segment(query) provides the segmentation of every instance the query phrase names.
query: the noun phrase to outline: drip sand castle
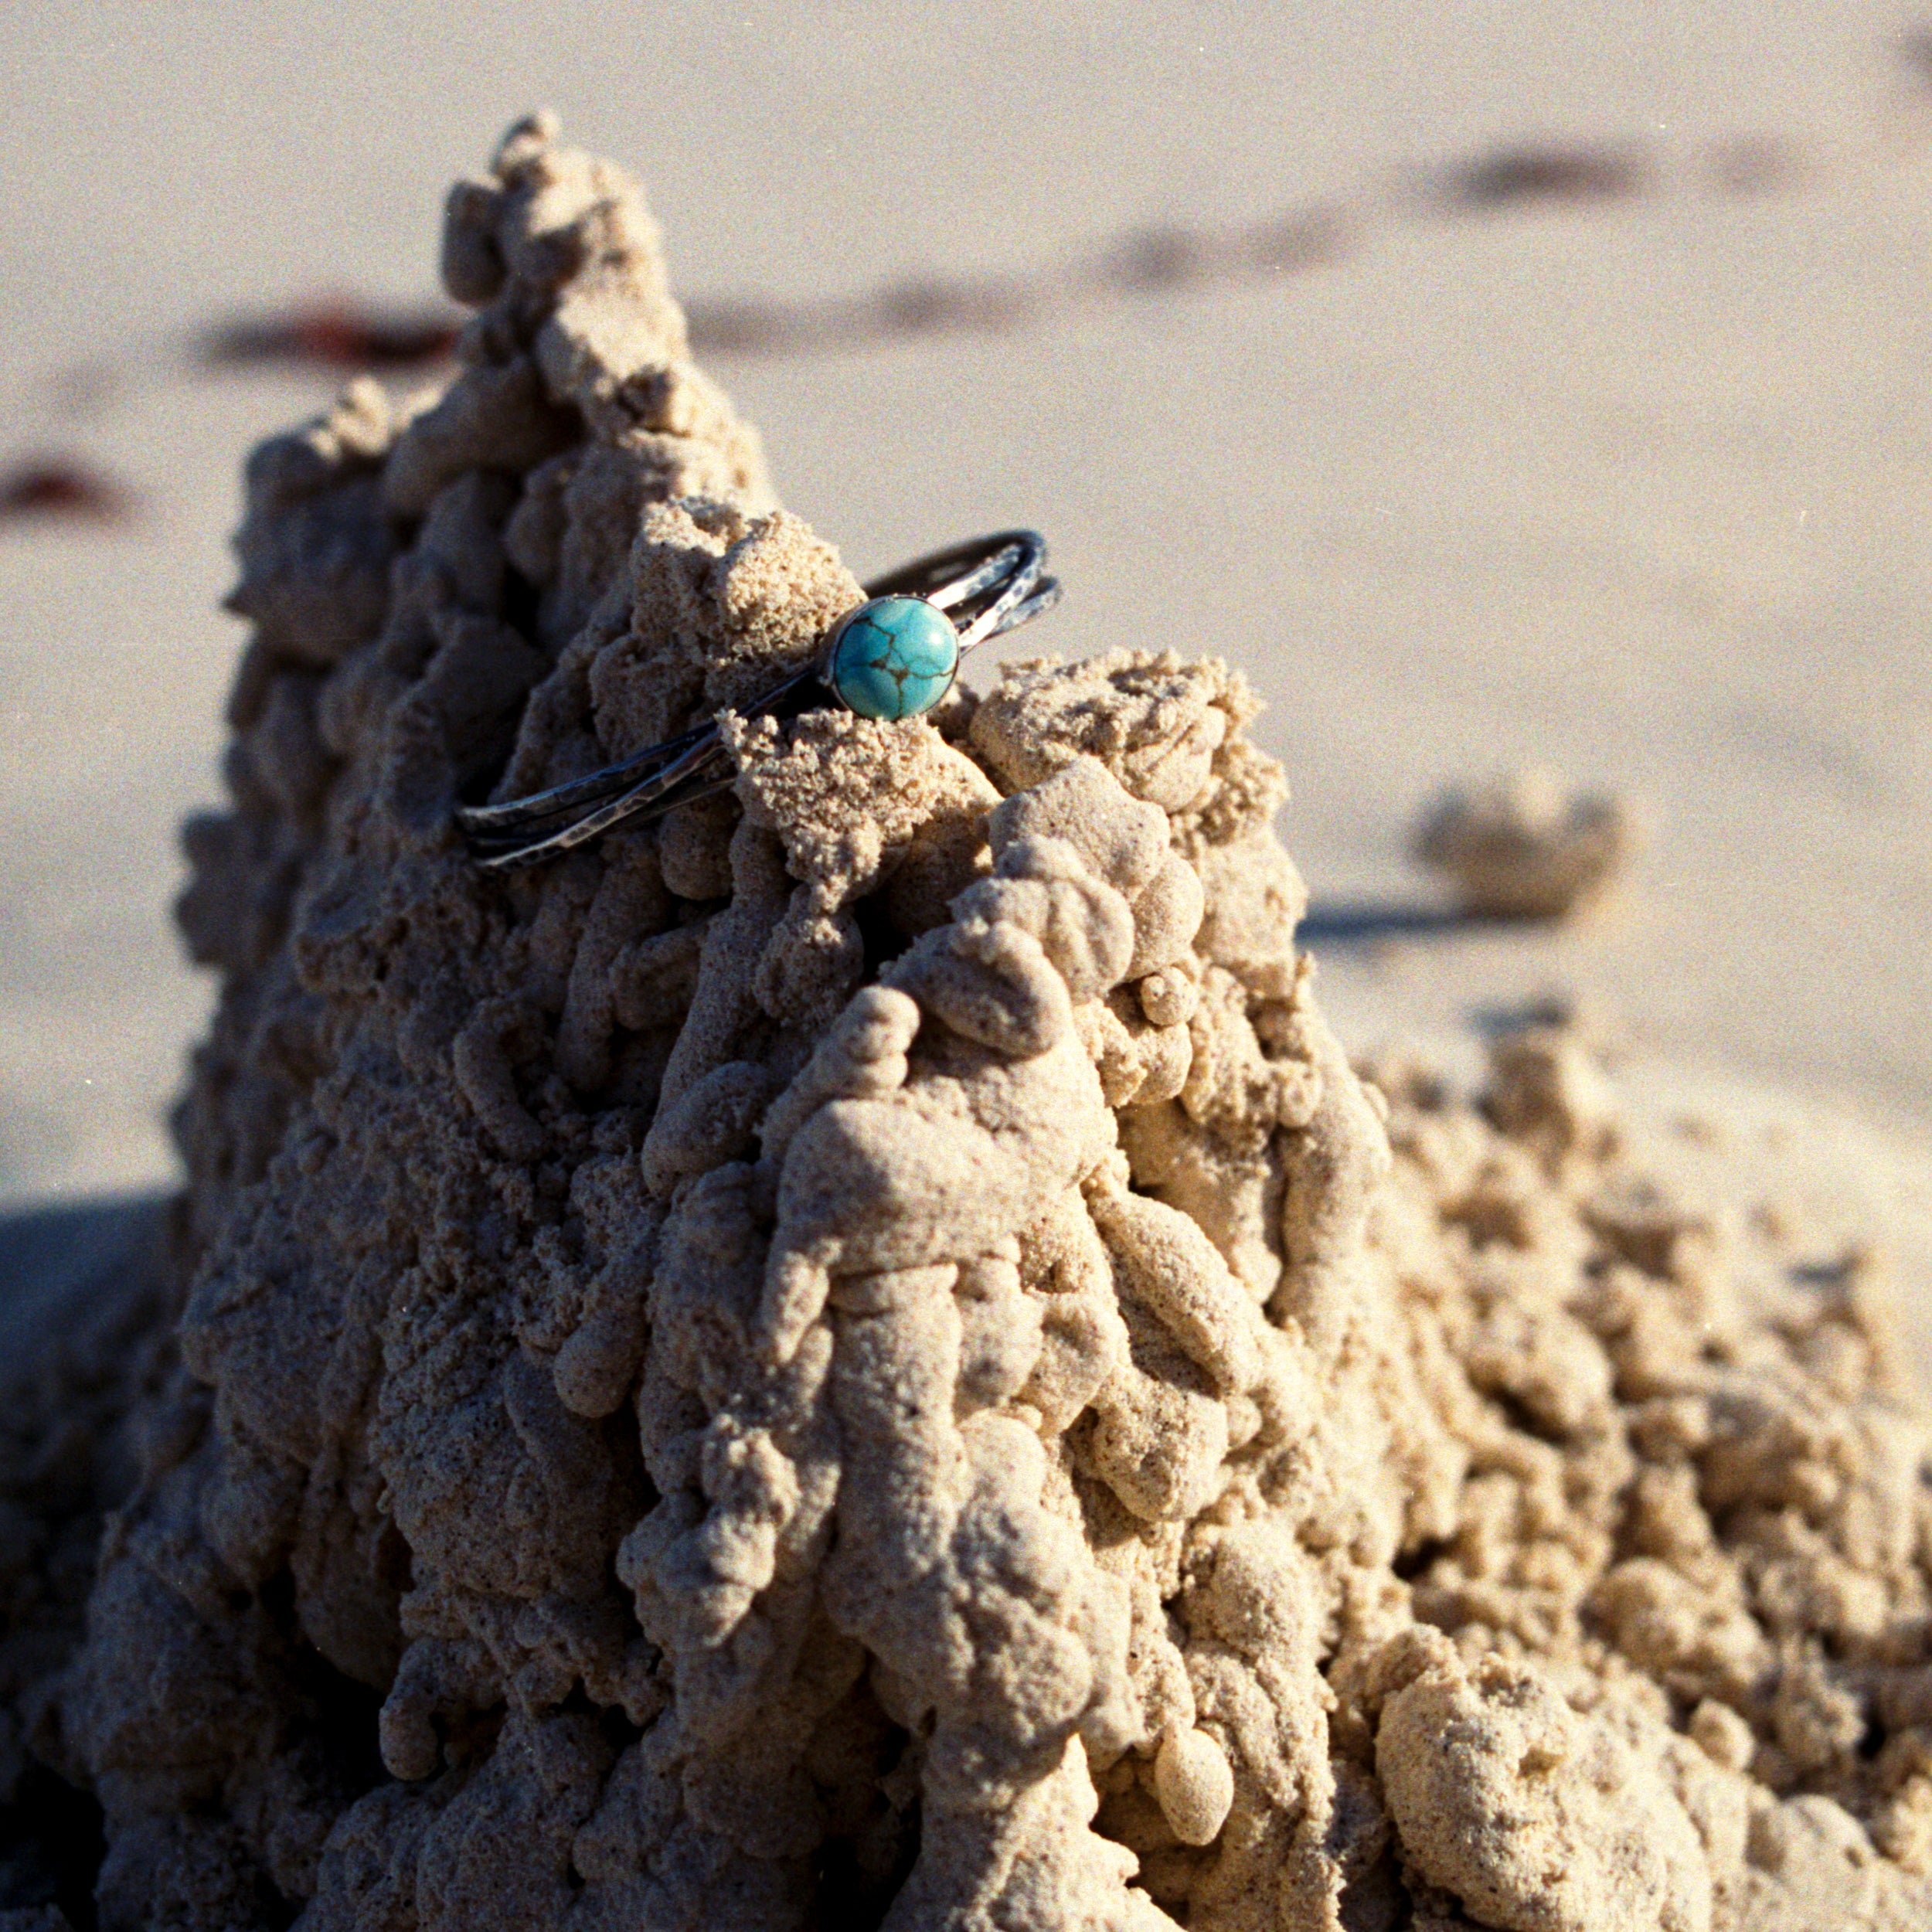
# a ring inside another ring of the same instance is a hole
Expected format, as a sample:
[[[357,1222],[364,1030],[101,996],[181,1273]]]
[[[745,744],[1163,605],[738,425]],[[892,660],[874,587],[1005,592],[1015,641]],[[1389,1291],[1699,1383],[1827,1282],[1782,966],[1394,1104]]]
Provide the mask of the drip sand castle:
[[[1479,1106],[1395,1067],[1366,1082],[1336,1046],[1294,941],[1304,891],[1270,825],[1285,787],[1243,733],[1256,703],[1224,666],[1125,648],[1086,663],[1024,662],[908,726],[829,713],[730,728],[736,791],[524,873],[480,873],[451,828],[457,791],[502,767],[499,797],[573,777],[760,692],[860,594],[834,549],[772,501],[755,437],[693,363],[634,189],[535,121],[450,199],[443,274],[474,315],[447,389],[399,408],[368,384],[250,459],[235,607],[253,626],[233,695],[232,810],[192,825],[182,924],[223,992],[178,1119],[189,1177],[155,1274],[128,1269],[6,1370],[0,1776],[77,1835],[19,1852],[63,1899],[0,1913],[8,1932],[76,1923],[198,1932],[780,1932],[800,1927],[1226,1932],[1787,1932],[1932,1921],[1932,1645],[1926,1416],[1897,1391],[1859,1259],[1799,1270],[1774,1219],[1688,1209],[1650,1178],[1583,1044],[1560,1028],[1505,1039]]]

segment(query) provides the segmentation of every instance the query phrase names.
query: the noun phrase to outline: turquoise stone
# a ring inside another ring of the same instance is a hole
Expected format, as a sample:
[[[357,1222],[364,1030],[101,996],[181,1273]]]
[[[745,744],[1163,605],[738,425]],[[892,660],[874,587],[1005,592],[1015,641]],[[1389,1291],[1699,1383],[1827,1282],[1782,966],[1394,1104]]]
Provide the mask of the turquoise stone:
[[[843,621],[833,643],[825,675],[834,690],[851,711],[867,718],[896,721],[920,716],[938,703],[951,688],[958,664],[958,632],[947,616],[922,598],[897,596],[878,598],[860,606]]]

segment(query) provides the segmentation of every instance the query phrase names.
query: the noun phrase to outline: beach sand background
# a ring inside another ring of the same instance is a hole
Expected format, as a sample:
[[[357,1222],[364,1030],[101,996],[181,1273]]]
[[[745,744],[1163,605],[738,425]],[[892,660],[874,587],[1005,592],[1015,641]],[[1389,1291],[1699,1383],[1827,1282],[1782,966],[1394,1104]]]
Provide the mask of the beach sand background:
[[[665,229],[675,285],[701,315],[761,321],[706,359],[764,433],[781,492],[864,574],[958,536],[1024,521],[1048,532],[1066,603],[1011,654],[1170,645],[1240,664],[1270,704],[1258,733],[1291,777],[1284,832],[1310,883],[1322,993],[1352,1045],[1413,1036],[1464,1054],[1471,1024],[1555,993],[1590,1004],[1660,1117],[1695,1113],[1706,1151],[1804,1170],[1820,1217],[1879,1232],[1915,1306],[1932,1300],[1932,86],[1910,15],[1856,3],[1396,7],[1057,5],[436,9],[413,1],[315,8],[46,4],[5,21],[9,111],[0,134],[0,466],[51,454],[90,463],[132,493],[125,521],[18,517],[0,525],[0,1201],[18,1206],[155,1187],[172,1172],[162,1117],[207,1002],[168,927],[182,815],[218,799],[222,704],[242,627],[218,611],[245,449],[325,400],[336,379],[315,369],[211,367],[197,345],[234,319],[338,294],[405,307],[430,301],[440,198],[515,114],[541,103],[642,179]],[[1620,903],[1574,930],[1461,923],[1406,856],[1410,827],[1438,785],[1531,759],[1641,803],[1650,848]],[[1560,194],[1469,170],[1525,149],[1581,158]],[[944,288],[1001,285],[1005,319],[945,313]]]

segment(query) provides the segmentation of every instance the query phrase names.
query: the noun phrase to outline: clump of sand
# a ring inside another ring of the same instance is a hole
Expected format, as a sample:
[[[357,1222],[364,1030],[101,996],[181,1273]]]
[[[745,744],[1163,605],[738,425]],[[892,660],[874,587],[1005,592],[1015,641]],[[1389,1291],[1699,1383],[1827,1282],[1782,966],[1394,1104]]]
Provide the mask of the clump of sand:
[[[689,360],[649,223],[628,183],[533,121],[450,202],[445,281],[476,311],[448,389],[399,407],[366,386],[251,459],[236,605],[255,627],[233,699],[232,810],[192,826],[183,925],[224,988],[178,1122],[189,1170],[172,1301],[134,1325],[175,1347],[102,1394],[131,1466],[63,1504],[70,1522],[111,1505],[80,1641],[39,1635],[12,1695],[28,1750],[101,1806],[100,1925],[201,1931],[858,1927],[1600,1932],[1923,1923],[1932,1899],[1932,1681],[1923,1416],[1897,1392],[1862,1269],[1803,1267],[1775,1220],[1706,1210],[1647,1172],[1583,1044],[1560,1028],[1511,1036],[1479,1105],[1396,1066],[1366,1083],[1336,1046],[1294,941],[1304,890],[1271,829],[1281,776],[1243,735],[1255,703],[1223,665],[1136,651],[1008,666],[993,691],[903,727],[823,713],[784,728],[727,717],[736,792],[507,878],[480,874],[451,828],[460,789],[559,783],[743,699],[803,658],[858,589],[832,549],[771,502],[753,437]],[[69,1383],[22,1400],[1,1479],[29,1526]]]
[[[1445,877],[1461,910],[1478,917],[1555,920],[1583,910],[1605,899],[1628,873],[1641,842],[1638,815],[1627,801],[1614,794],[1576,791],[1548,767],[1526,767],[1478,786],[1451,786],[1430,806],[1417,826],[1413,847],[1417,861]]]

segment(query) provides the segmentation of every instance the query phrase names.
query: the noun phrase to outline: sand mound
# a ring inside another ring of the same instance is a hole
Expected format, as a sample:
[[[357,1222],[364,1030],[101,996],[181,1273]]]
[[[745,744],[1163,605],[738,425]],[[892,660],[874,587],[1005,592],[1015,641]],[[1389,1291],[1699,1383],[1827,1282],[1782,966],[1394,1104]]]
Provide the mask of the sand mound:
[[[1461,910],[1478,917],[1555,920],[1591,907],[1611,893],[1630,868],[1640,841],[1636,812],[1621,797],[1572,792],[1557,774],[1545,767],[1526,767],[1481,785],[1451,787],[1430,806],[1417,827],[1411,848],[1418,862],[1444,877]]]
[[[26,1744],[103,1810],[102,1927],[340,1929],[1190,1927],[1196,1932],[1487,1926],[1529,1932],[1923,1923],[1931,1903],[1932,1696],[1923,1417],[1896,1397],[1859,1264],[1802,1267],[1773,1217],[1704,1213],[1645,1176],[1582,1046],[1560,1030],[1512,1037],[1480,1108],[1395,1067],[1365,1084],[1323,1022],[1293,937],[1304,893],[1270,825],[1284,787],[1243,734],[1254,704],[1223,666],[1128,650],[1073,666],[1039,660],[908,726],[829,714],[730,729],[736,791],[526,873],[481,875],[450,827],[459,789],[560,783],[743,699],[802,659],[858,590],[834,551],[769,499],[754,440],[689,360],[647,216],[624,179],[530,123],[450,203],[444,278],[476,311],[448,390],[399,409],[368,386],[251,459],[236,606],[255,626],[234,693],[231,812],[193,825],[183,925],[224,989],[178,1124],[189,1169],[169,1308],[130,1318],[179,1351],[89,1385],[130,1463],[66,1499],[66,1522],[110,1506],[83,1634],[5,1653]],[[66,1386],[43,1378],[6,1451],[16,1594],[41,1575],[35,1494]]]

